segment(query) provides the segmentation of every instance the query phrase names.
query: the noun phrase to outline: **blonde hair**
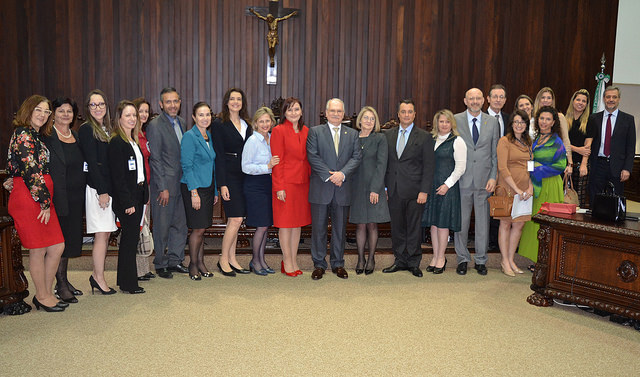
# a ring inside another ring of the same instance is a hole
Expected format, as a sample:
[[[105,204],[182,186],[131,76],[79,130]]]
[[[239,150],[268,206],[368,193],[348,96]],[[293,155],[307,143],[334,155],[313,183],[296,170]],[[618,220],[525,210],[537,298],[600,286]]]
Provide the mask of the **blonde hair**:
[[[540,109],[540,100],[542,95],[547,92],[551,94],[552,99],[552,103],[551,106],[555,108],[556,106],[555,98],[555,94],[553,90],[549,87],[544,87],[539,90],[539,91],[536,96],[533,106],[533,112],[534,116],[538,114],[538,110]]]
[[[114,119],[113,130],[111,137],[112,138],[119,136],[128,144],[129,140],[126,134],[120,125],[119,121],[123,114],[124,108],[131,106],[135,110],[136,116],[136,124],[134,128],[131,133],[131,138],[139,145],[139,140],[138,136],[140,132],[141,126],[139,117],[138,110],[134,103],[128,100],[123,100],[118,103],[116,110],[116,115]]]
[[[271,109],[267,107],[263,106],[259,108],[258,108],[253,116],[251,123],[252,128],[254,131],[258,131],[258,129],[257,120],[266,114],[269,115],[272,125],[272,127],[275,126],[275,118],[273,113]]]
[[[451,125],[451,133],[455,136],[459,136],[459,132],[457,130],[457,124],[455,118],[453,114],[450,110],[446,109],[441,109],[435,113],[433,120],[431,133],[435,139],[438,135],[438,121],[440,116],[443,115],[450,121]]]
[[[568,130],[571,130],[574,120],[574,110],[573,103],[577,96],[578,95],[582,95],[586,96],[587,100],[586,108],[585,109],[579,118],[580,122],[579,131],[586,135],[587,125],[588,120],[590,113],[590,97],[589,92],[585,89],[581,89],[573,93],[565,116],[567,120],[568,126]]]
[[[374,132],[380,132],[380,124],[379,117],[376,110],[373,107],[369,106],[364,106],[359,113],[356,120],[355,128],[359,130],[361,130],[361,121],[363,116],[366,111],[371,112],[374,116],[375,120],[374,127]]]

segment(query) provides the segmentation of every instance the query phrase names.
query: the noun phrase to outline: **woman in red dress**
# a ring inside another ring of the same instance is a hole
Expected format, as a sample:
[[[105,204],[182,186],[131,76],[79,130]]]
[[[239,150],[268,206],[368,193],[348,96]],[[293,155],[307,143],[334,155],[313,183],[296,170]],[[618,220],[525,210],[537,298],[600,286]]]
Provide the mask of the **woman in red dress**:
[[[279,240],[283,255],[283,260],[281,264],[281,272],[289,276],[296,276],[302,274],[297,263],[297,255],[301,231],[301,227],[311,224],[310,206],[308,201],[310,168],[307,158],[306,143],[309,129],[304,124],[302,117],[302,105],[300,99],[289,97],[284,101],[281,113],[283,117],[280,124],[273,129],[271,139],[271,155],[280,157],[280,163],[272,168],[272,186],[273,220],[274,226],[279,227]]]
[[[13,189],[9,197],[8,208],[9,214],[13,217],[16,230],[23,246],[29,250],[29,269],[36,291],[32,301],[37,310],[41,308],[48,312],[63,311],[69,304],[57,300],[52,291],[54,278],[64,249],[64,240],[55,209],[52,204],[53,183],[49,174],[49,152],[38,133],[51,114],[51,102],[42,96],[33,95],[23,102],[13,122],[15,128],[9,147],[7,171],[13,179]]]

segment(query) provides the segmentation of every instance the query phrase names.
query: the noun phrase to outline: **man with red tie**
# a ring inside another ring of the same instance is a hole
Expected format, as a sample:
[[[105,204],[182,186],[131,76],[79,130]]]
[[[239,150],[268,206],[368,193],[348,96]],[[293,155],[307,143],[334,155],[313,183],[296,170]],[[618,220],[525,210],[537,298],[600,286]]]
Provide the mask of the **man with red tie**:
[[[605,110],[591,115],[588,121],[596,132],[591,148],[590,160],[591,170],[589,186],[590,194],[590,203],[594,203],[595,195],[603,190],[609,182],[613,183],[616,193],[623,194],[624,182],[628,180],[632,170],[635,151],[636,135],[635,122],[633,116],[618,109],[620,98],[620,91],[618,87],[610,86],[605,89],[604,96]]]

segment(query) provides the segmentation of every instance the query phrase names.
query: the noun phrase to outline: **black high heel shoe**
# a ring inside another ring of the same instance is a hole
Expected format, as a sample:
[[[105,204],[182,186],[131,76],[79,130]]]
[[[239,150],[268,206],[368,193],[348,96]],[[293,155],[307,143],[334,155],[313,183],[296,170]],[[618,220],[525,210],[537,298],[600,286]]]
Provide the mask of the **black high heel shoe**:
[[[94,293],[94,289],[98,289],[102,295],[111,295],[116,293],[116,291],[112,288],[110,286],[108,291],[102,290],[102,289],[92,275],[91,275],[89,279],[90,285],[92,289],[92,296]]]
[[[243,268],[237,269],[239,268],[234,267],[233,265],[229,263],[229,265],[231,268],[233,272],[240,274],[249,274],[250,272],[250,271]]]
[[[434,272],[434,271],[436,267],[431,265],[429,265],[428,267],[427,265],[426,272]]]
[[[364,268],[365,262],[363,259],[362,264],[360,259],[359,259],[355,269],[356,274],[359,275],[363,273],[364,272]]]
[[[219,262],[217,262],[217,266],[220,272],[225,276],[231,277],[235,277],[236,276],[236,272],[233,270],[233,266],[232,268],[232,271],[228,271],[228,272],[223,270]]]
[[[445,271],[447,263],[447,261],[445,258],[445,262],[442,268],[438,268],[436,266],[433,271],[433,274],[441,274]]]
[[[365,275],[368,275],[373,273],[375,268],[375,260],[368,260],[366,265],[365,266]],[[371,261],[371,266],[369,266],[369,262]],[[370,259],[372,259],[371,257]]]
[[[209,271],[205,271],[199,270],[202,277],[207,277],[205,278],[213,277],[214,275],[213,273]]]
[[[200,281],[202,278],[200,274],[194,275],[189,274],[191,280],[196,281]]]
[[[34,296],[32,301],[34,306],[38,311],[41,307],[45,312],[61,312],[65,310],[65,308],[63,307],[58,306],[58,305],[50,307],[44,305],[39,302],[35,296]]]

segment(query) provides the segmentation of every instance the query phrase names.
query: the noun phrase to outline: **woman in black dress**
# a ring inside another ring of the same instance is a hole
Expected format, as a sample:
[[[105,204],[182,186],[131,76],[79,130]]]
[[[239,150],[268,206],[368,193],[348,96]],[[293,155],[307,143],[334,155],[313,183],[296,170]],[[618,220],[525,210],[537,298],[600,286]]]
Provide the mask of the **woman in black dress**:
[[[109,169],[113,191],[113,210],[120,222],[121,228],[121,235],[118,255],[117,278],[117,284],[123,292],[134,294],[146,293],[138,284],[135,258],[140,232],[140,225],[143,214],[143,205],[148,202],[149,195],[148,186],[146,182],[144,159],[139,144],[140,123],[136,106],[132,102],[124,100],[117,105],[113,132],[108,147]]]
[[[248,274],[249,270],[242,268],[236,260],[236,246],[238,231],[246,214],[245,201],[243,190],[244,176],[241,166],[243,148],[246,141],[252,134],[252,130],[248,114],[246,97],[241,89],[231,88],[223,96],[222,119],[215,119],[212,128],[212,134],[216,156],[215,162],[216,180],[223,203],[223,207],[227,220],[226,227],[222,242],[221,255],[217,266],[224,276],[234,276],[238,273]]]
[[[572,177],[573,188],[577,192],[579,200],[579,205],[582,209],[586,207],[588,175],[589,171],[588,161],[590,154],[595,131],[588,121],[590,113],[590,99],[589,92],[585,89],[581,89],[573,93],[566,115],[569,127],[569,138],[571,142],[571,148],[574,167]]]
[[[65,248],[60,261],[56,275],[57,284],[55,289],[60,299],[69,303],[74,303],[78,302],[75,296],[84,294],[76,288],[67,280],[68,259],[80,256],[82,251],[83,229],[83,213],[86,179],[86,175],[83,170],[84,158],[78,143],[78,135],[72,129],[78,110],[77,104],[71,98],[57,98],[52,103],[53,116],[42,130],[44,142],[50,152],[50,161],[49,166],[54,188],[53,202],[57,212],[60,225],[65,241]]]

